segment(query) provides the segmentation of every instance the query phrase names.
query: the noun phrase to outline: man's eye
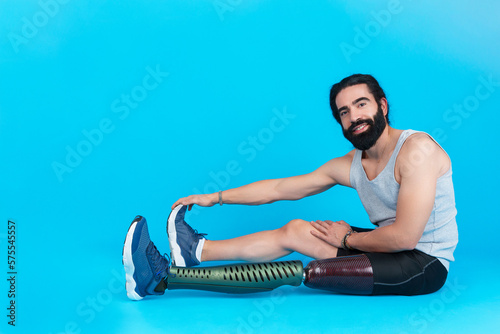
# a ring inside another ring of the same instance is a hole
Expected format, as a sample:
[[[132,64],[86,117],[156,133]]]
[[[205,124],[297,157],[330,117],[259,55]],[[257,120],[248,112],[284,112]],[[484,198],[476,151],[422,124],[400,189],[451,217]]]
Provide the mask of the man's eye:
[[[340,111],[340,116],[344,116],[347,112],[348,111],[342,111],[341,113]]]
[[[362,107],[366,105],[366,103],[361,103],[360,102],[359,107]]]

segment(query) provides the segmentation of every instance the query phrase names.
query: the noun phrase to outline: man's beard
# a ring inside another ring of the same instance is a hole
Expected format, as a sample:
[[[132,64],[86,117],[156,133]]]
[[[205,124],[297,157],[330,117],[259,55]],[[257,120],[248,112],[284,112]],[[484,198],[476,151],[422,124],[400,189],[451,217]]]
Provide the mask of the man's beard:
[[[343,133],[345,138],[351,142],[356,149],[363,150],[367,150],[371,148],[377,141],[383,132],[386,126],[386,120],[380,105],[376,114],[373,119],[359,120],[351,125],[347,130],[343,129]],[[361,124],[368,124],[369,128],[363,132],[359,134],[353,134],[353,129]]]

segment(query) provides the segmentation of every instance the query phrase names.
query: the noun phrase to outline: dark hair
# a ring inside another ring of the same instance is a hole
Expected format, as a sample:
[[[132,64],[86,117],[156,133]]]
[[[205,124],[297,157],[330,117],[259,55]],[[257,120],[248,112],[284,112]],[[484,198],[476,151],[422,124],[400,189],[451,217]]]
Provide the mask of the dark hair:
[[[330,92],[330,107],[331,107],[333,116],[340,125],[341,123],[339,112],[335,102],[336,98],[340,91],[348,87],[360,84],[366,84],[370,92],[374,97],[379,107],[381,98],[387,98],[383,90],[380,86],[376,79],[372,75],[359,74],[355,74],[341,80],[341,81],[333,85]],[[389,123],[389,105],[387,102],[387,112],[386,119],[388,125]]]

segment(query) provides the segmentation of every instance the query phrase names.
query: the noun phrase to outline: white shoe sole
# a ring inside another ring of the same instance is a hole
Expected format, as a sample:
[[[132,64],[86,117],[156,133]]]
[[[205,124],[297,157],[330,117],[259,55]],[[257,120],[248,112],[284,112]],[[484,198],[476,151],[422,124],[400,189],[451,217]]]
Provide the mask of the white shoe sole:
[[[135,290],[137,284],[133,277],[135,271],[135,267],[133,262],[132,253],[132,242],[133,236],[138,222],[133,222],[130,227],[128,231],[124,245],[123,252],[123,263],[125,271],[126,277],[126,289],[128,298],[132,300],[139,300],[143,299]]]
[[[183,205],[179,205],[174,208],[170,214],[168,218],[167,227],[167,231],[171,253],[171,256],[173,264],[178,267],[186,267],[185,261],[181,254],[181,250],[177,242],[177,236],[175,224],[175,219],[179,211]]]

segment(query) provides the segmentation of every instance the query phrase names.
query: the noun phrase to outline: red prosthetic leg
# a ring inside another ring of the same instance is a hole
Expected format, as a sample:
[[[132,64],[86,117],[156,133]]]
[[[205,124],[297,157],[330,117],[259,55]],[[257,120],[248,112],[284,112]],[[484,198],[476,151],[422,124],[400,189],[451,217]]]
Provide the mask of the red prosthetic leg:
[[[369,259],[366,255],[354,255],[328,259],[311,261],[304,269],[304,285],[310,288],[327,290],[339,293],[363,295],[368,295],[372,294],[374,285],[373,269]]]

